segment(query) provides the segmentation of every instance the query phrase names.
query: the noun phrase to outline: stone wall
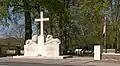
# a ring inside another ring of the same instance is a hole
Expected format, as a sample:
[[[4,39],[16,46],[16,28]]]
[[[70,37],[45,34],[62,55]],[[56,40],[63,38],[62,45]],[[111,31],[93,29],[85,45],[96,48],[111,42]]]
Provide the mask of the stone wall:
[[[120,60],[120,54],[102,54],[102,59],[105,60]]]

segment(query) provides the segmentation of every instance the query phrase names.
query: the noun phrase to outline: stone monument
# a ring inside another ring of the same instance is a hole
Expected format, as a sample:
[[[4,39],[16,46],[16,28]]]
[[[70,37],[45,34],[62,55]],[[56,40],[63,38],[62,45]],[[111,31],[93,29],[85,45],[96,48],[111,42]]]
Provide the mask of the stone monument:
[[[61,56],[60,57],[59,50],[59,44],[61,43],[59,39],[57,38],[54,39],[52,35],[49,35],[47,36],[45,41],[44,41],[43,26],[43,21],[47,21],[50,19],[48,18],[43,18],[43,12],[41,12],[41,19],[35,19],[35,21],[41,21],[41,33],[38,37],[37,35],[32,36],[32,39],[28,39],[26,42],[26,45],[24,45],[24,56],[15,56],[12,58],[35,58],[39,59],[37,58],[48,59],[62,59],[65,57]]]

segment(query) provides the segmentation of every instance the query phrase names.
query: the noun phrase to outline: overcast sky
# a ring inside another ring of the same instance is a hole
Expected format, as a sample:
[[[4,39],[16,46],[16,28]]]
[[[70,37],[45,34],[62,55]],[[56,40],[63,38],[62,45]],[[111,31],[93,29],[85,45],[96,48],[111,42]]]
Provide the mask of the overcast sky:
[[[8,8],[11,20],[7,19],[7,23],[9,23],[9,26],[0,26],[0,37],[2,37],[5,31],[6,32],[10,32],[12,28],[15,28],[13,27],[17,25],[16,24],[24,25],[25,23],[24,14],[22,13],[13,14],[12,9],[13,11],[13,7],[9,7],[11,8]],[[1,24],[2,22],[5,23],[6,22],[4,18],[2,21],[1,19]]]
[[[3,37],[4,32],[9,32],[7,33],[11,32],[12,28],[15,28],[16,24],[19,25],[17,24],[21,25],[25,25],[25,22],[24,13],[20,13],[14,14],[13,13],[12,9],[13,11],[13,7],[9,7],[11,8],[8,8],[11,20],[9,19],[7,19],[7,23],[11,24],[8,26],[0,26],[0,37]],[[32,33],[33,35],[37,34],[36,28],[36,24],[35,22],[32,26],[33,32]],[[3,19],[2,22],[5,22],[5,19]]]

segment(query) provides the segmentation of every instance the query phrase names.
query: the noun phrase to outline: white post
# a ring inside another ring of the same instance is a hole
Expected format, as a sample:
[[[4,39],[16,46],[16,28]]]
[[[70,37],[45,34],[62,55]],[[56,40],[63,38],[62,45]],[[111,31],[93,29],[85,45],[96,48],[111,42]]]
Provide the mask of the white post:
[[[95,45],[94,48],[94,60],[101,60],[101,46],[99,45]]]

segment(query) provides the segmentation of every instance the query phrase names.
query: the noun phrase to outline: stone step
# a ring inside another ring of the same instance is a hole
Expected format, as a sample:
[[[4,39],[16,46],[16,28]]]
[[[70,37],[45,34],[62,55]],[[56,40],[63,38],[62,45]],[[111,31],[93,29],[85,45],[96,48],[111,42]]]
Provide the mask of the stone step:
[[[71,58],[73,56],[68,55],[65,55],[61,56],[55,56],[57,57],[51,56],[13,56],[14,59],[62,59]]]

